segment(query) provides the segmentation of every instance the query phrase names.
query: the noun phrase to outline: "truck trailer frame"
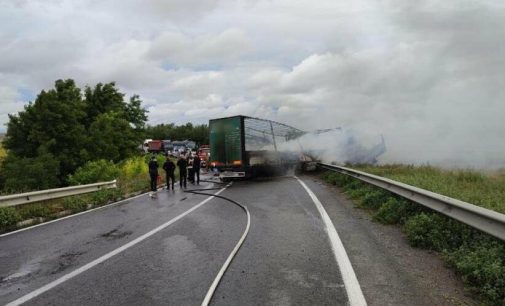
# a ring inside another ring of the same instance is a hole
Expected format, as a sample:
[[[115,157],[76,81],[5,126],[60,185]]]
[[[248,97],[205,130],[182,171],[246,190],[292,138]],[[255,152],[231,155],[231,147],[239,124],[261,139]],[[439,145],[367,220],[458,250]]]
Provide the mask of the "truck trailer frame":
[[[213,119],[209,121],[210,161],[210,166],[214,171],[218,171],[222,179],[244,178],[262,175],[270,175],[281,174],[300,165],[301,148],[286,148],[285,145],[289,142],[291,146],[296,145],[295,139],[305,134],[305,132],[281,123],[269,120],[239,115],[225,118]]]

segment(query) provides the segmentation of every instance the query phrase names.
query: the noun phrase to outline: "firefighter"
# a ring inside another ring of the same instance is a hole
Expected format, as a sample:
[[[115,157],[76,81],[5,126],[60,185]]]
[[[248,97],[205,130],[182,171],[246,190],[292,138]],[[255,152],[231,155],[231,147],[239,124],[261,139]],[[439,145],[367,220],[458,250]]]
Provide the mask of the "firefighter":
[[[175,165],[171,160],[169,155],[167,155],[166,160],[163,165],[163,168],[166,172],[166,190],[169,190],[170,185],[170,181],[171,183],[172,190],[174,190],[174,185],[175,177],[174,173],[176,165],[175,167]]]
[[[158,163],[155,156],[153,155],[150,160],[148,165],[149,165],[150,182],[151,192],[153,192],[149,195],[154,196],[156,191],[157,191],[157,187],[158,169]]]
[[[195,182],[195,174],[196,176],[196,183],[199,184],[200,180],[200,170],[201,160],[198,155],[196,153],[193,159],[193,182]]]
[[[180,183],[180,187],[183,188],[183,187],[186,188],[187,182],[187,162],[183,154],[181,154],[177,162],[177,166],[179,167]]]
[[[189,153],[188,156],[187,163],[187,167],[188,181],[194,184],[194,174],[193,163],[193,159],[191,153]]]

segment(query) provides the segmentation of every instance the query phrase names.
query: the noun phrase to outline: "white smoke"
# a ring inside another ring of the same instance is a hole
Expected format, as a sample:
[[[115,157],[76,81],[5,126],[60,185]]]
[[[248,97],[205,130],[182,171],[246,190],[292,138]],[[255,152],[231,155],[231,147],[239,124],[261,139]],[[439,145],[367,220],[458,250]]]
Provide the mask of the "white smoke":
[[[336,163],[340,164],[349,163],[374,163],[379,156],[383,154],[383,150],[373,150],[382,144],[382,140],[381,135],[373,132],[361,130],[354,128],[340,128],[327,131],[308,133],[296,139],[286,142],[278,144],[278,150],[281,151],[301,152],[309,155],[325,163]]]

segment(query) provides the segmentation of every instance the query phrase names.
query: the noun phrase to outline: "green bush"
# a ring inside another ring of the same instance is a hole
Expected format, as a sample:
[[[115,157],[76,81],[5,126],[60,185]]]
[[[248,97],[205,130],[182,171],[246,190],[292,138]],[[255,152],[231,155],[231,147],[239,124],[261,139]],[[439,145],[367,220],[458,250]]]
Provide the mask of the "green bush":
[[[51,211],[50,208],[43,204],[29,204],[25,205],[20,207],[22,208],[19,208],[18,212],[22,220],[41,217],[43,218],[51,215]]]
[[[465,282],[472,291],[483,296],[486,300],[491,301],[496,305],[505,305],[505,245],[493,238],[481,237],[484,235],[479,235],[478,243],[468,243],[463,245],[454,251],[446,253],[446,257],[450,264],[462,275]]]
[[[400,197],[392,196],[375,212],[373,216],[374,220],[378,221],[385,224],[404,224],[408,219],[410,217],[417,215],[422,212],[428,212],[429,210],[420,205]]]
[[[84,166],[77,169],[73,175],[69,175],[68,182],[72,185],[88,184],[93,183],[113,180],[118,177],[119,173],[119,168],[112,161],[100,160],[87,162]]]
[[[331,171],[327,171],[322,174],[322,178],[327,182],[331,184],[336,185],[340,187],[343,187],[352,182],[356,180],[346,175]]]
[[[114,201],[118,199],[122,196],[121,190],[115,188],[113,189],[106,189],[98,191],[88,195],[83,195],[66,198],[63,201],[63,207],[72,211],[75,212],[83,211],[87,209],[89,204],[93,206],[99,206],[107,204],[110,201]]]
[[[374,219],[382,223],[389,224],[403,223],[404,216],[406,215],[406,211],[409,205],[413,205],[406,200],[390,197],[387,202],[382,205],[374,215]]]
[[[365,184],[351,177],[329,171],[322,174],[322,178],[327,182],[341,187],[347,195],[362,207],[374,210],[373,218],[381,223],[392,224],[396,223],[404,224],[403,228],[411,245],[441,252],[446,259],[462,277],[467,287],[482,298],[482,304],[505,305],[505,243],[486,234],[481,233],[458,221],[449,218],[420,205],[373,186]],[[397,165],[388,165],[380,167],[362,165],[360,170],[379,175],[383,175],[415,186],[451,196],[455,194],[462,195],[462,199],[472,203],[500,211],[504,211],[503,201],[505,194],[504,189],[505,175],[501,174],[494,177],[489,177],[474,171],[445,171],[429,166],[420,167]]]
[[[54,159],[53,154],[45,153],[41,150],[39,153],[40,155],[34,158],[22,158],[9,154],[2,163],[0,169],[0,179],[4,193],[19,193],[29,191],[53,188],[59,185],[60,163]]]
[[[334,173],[330,171],[326,171],[322,173],[321,176],[322,179],[330,183],[331,177],[332,177]]]
[[[423,212],[408,219],[405,225],[405,230],[410,243],[414,246],[421,247],[438,251],[449,251],[457,248],[468,241],[471,241],[476,232],[460,222],[453,220],[439,214],[433,213],[427,213]]]
[[[78,212],[83,211],[87,209],[88,203],[90,203],[90,199],[89,196],[75,196],[73,197],[69,197],[64,199],[63,202],[63,207],[68,210],[70,210],[74,212]]]
[[[16,224],[21,218],[21,217],[15,208],[11,207],[0,207],[0,228],[7,228]]]
[[[361,200],[365,195],[371,191],[371,189],[366,187],[362,187],[362,188],[353,189],[346,192],[346,196],[347,194],[351,199],[356,200]]]
[[[366,208],[379,209],[383,204],[387,202],[391,195],[389,192],[379,189],[376,188],[370,192],[365,193],[361,202],[361,206]]]
[[[95,206],[99,206],[107,204],[109,201],[113,201],[120,197],[122,195],[121,194],[120,190],[116,189],[105,189],[93,193],[91,196],[91,203]]]
[[[129,193],[143,190],[147,190],[149,186],[149,182],[148,165],[145,159],[145,156],[137,156],[128,159],[123,162],[119,165],[120,172],[118,178],[118,187],[122,192],[124,194],[129,194]]]
[[[368,186],[358,180],[354,179],[350,181],[340,180],[338,181],[342,182],[346,182],[341,185],[344,191],[347,192],[365,187],[367,187]]]
[[[437,237],[438,231],[438,227],[432,215],[434,214],[422,213],[411,218],[405,223],[405,230],[408,239],[412,246],[425,248],[430,249],[434,249],[434,242],[432,239]]]

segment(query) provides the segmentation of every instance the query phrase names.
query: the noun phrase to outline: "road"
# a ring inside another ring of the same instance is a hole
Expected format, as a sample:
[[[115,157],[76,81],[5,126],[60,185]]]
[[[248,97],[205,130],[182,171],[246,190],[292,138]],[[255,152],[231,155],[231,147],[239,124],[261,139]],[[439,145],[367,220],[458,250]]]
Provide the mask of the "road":
[[[158,191],[158,199],[152,199],[145,195],[81,215],[13,234],[0,237],[0,304],[5,304],[26,297],[28,305],[199,305],[223,264],[246,228],[246,215],[240,207],[222,199],[176,191]],[[251,216],[251,226],[249,234],[220,283],[211,301],[213,305],[349,305],[348,294],[327,231],[327,227],[309,194],[294,177],[286,177],[234,183],[219,194],[248,206]],[[311,177],[301,177],[325,207],[346,249],[364,295],[369,305],[444,304],[444,292],[438,292],[426,285],[418,269],[411,269],[403,259],[396,258],[402,251],[388,247],[371,224],[331,190]],[[198,188],[216,187],[208,182]]]

